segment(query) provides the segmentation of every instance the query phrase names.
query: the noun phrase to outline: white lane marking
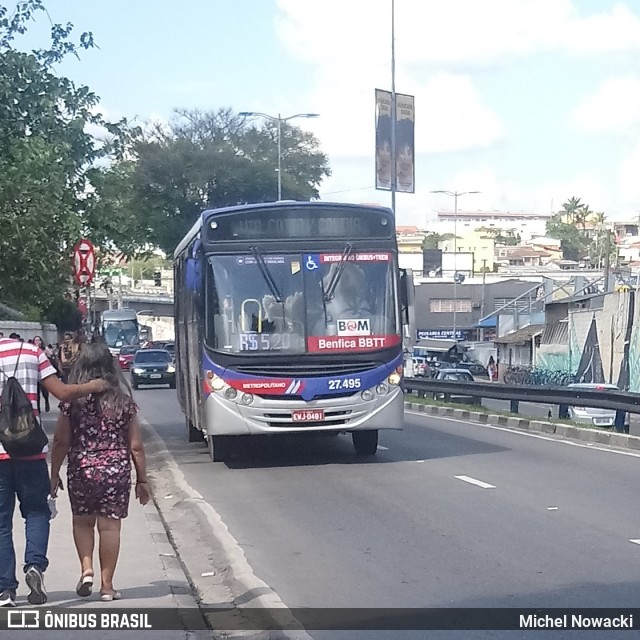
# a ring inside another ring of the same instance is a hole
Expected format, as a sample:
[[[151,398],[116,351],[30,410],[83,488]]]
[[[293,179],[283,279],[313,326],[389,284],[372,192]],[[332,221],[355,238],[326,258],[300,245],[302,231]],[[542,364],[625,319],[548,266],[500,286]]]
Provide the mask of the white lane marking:
[[[381,451],[387,451],[390,450],[386,447],[379,445],[377,445],[377,449]]]
[[[640,539],[630,539],[629,541],[632,543],[640,545]]]
[[[550,511],[554,511],[559,509],[559,507],[555,506],[554,506],[547,507],[547,510]]]
[[[581,443],[567,440],[557,437],[551,437],[525,432],[507,427],[503,427],[484,423],[469,422],[471,421],[441,416],[432,416],[422,412],[404,411],[408,414],[424,418],[432,418],[438,420],[450,421],[507,432],[517,435],[544,440],[568,445],[583,448],[633,457],[640,458],[640,454],[625,451],[621,451],[601,446],[594,446],[593,443]]]
[[[486,489],[496,488],[495,486],[473,478],[465,475],[458,475],[460,476],[455,476],[455,478],[463,481],[480,487]]]

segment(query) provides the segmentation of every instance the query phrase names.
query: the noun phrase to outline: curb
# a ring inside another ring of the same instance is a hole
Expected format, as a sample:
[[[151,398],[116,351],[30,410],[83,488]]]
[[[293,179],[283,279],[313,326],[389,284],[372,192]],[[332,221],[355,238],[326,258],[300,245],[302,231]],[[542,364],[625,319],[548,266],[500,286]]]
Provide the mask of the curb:
[[[211,637],[216,639],[247,638],[249,634],[253,638],[272,637],[281,640],[312,640],[274,590],[254,574],[239,543],[235,540],[215,508],[190,486],[181,470],[160,436],[149,422],[143,420],[142,424],[153,498],[163,528],[174,552],[176,560],[185,574],[198,606],[211,629]],[[278,620],[286,629],[267,633],[244,630],[241,623],[246,617],[243,608],[280,611]],[[217,630],[205,609],[212,607],[232,608],[240,626],[236,630]]]
[[[640,451],[640,437],[617,432],[583,428],[576,426],[525,418],[514,415],[513,417],[509,416],[459,409],[438,405],[430,405],[405,401],[404,406],[406,410],[433,416],[444,416],[473,423],[494,425],[539,433],[556,435],[563,438],[596,444],[636,450]]]

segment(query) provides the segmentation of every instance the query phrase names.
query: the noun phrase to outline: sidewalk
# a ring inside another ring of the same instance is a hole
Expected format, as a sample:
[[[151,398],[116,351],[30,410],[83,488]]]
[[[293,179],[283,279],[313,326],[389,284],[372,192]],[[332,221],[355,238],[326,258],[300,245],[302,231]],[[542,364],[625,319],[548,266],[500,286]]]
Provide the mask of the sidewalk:
[[[94,565],[96,576],[93,595],[88,598],[79,598],[74,591],[81,571],[72,536],[70,507],[66,491],[60,491],[57,501],[58,515],[52,520],[48,555],[50,564],[45,574],[45,584],[48,594],[48,602],[42,608],[55,607],[73,608],[77,611],[86,608],[98,609],[102,607],[111,609],[124,608],[159,608],[163,609],[194,608],[197,604],[189,584],[164,529],[153,501],[142,507],[132,494],[128,518],[123,521],[120,556],[113,584],[122,594],[122,600],[105,603],[100,601],[100,591],[97,534]],[[138,637],[144,636],[168,640],[211,637],[208,632],[168,631],[153,630],[150,634],[143,634],[139,631],[105,631],[91,630],[92,640]],[[28,591],[21,573],[24,553],[24,523],[17,505],[14,520],[14,540],[18,565],[17,576],[20,583],[17,596],[17,606],[33,608],[26,601]],[[69,631],[18,631],[2,631],[2,638],[53,638],[59,633],[61,638],[69,636]],[[51,439],[57,413],[53,406],[50,414],[45,414],[43,424]],[[66,468],[61,476],[66,487]]]

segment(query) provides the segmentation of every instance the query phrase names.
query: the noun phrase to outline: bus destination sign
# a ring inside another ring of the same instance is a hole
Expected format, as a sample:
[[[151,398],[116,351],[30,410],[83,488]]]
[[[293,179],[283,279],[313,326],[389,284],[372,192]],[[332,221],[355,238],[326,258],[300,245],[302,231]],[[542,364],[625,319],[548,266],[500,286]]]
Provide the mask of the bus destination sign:
[[[392,218],[378,211],[335,209],[325,208],[318,210],[300,209],[296,208],[286,209],[280,208],[276,210],[252,210],[217,216],[211,216],[207,222],[207,238],[209,242],[296,239],[316,238],[321,239],[369,238],[378,239],[392,239],[395,232]]]

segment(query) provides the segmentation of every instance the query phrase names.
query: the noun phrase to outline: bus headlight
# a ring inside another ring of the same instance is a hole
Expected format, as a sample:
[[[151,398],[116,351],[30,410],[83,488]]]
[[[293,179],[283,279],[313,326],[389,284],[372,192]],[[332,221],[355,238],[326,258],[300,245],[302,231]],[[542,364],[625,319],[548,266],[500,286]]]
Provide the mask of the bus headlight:
[[[361,396],[364,401],[369,401],[373,400],[374,396],[374,392],[370,389],[365,389],[367,390],[362,391]]]
[[[254,397],[252,394],[248,393],[243,393],[242,397],[241,398],[242,403],[246,405],[250,405],[253,403]]]
[[[234,388],[229,386],[225,388],[224,393],[224,397],[229,400],[234,400],[237,396],[237,390]]]
[[[394,386],[399,385],[401,381],[401,377],[402,376],[395,372],[391,374],[390,374],[387,380],[390,385]]]
[[[211,388],[215,391],[222,391],[227,385],[223,379],[215,375],[211,378],[208,377],[209,384]]]
[[[389,389],[388,385],[384,382],[381,382],[376,388],[376,393],[379,395],[384,395],[388,393]]]

